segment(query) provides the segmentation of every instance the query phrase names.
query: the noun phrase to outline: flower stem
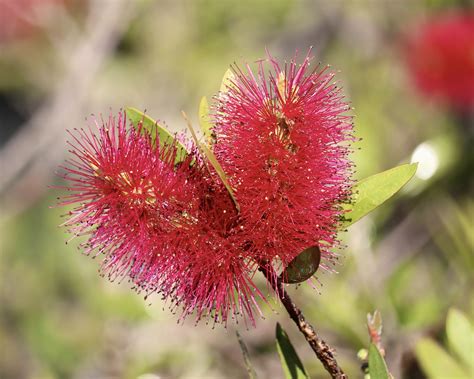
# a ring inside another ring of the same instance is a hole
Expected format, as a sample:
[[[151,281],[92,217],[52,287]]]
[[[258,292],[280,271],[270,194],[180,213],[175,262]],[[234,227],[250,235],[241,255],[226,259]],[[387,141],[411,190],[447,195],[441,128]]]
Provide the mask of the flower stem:
[[[317,357],[321,362],[332,378],[343,379],[347,379],[347,376],[339,366],[335,358],[333,349],[322,339],[318,335],[312,325],[307,322],[302,312],[292,300],[284,288],[284,286],[281,280],[267,263],[266,265],[260,265],[259,270],[263,273],[270,284],[277,294],[289,315],[290,317],[295,323],[315,353]]]

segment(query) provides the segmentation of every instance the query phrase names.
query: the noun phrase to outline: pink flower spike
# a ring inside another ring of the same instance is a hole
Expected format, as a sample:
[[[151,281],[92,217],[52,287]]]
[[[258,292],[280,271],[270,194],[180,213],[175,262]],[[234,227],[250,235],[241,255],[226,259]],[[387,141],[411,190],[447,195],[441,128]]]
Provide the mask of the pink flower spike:
[[[308,246],[319,245],[325,260],[335,259],[331,249],[338,245],[336,234],[338,223],[342,216],[341,202],[346,201],[350,195],[352,164],[348,157],[353,140],[351,116],[345,115],[349,108],[336,84],[332,83],[334,74],[318,67],[310,71],[311,58],[309,52],[302,64],[296,64],[296,57],[288,64],[282,66],[268,54],[268,60],[258,62],[258,75],[254,75],[249,66],[245,72],[236,66],[234,85],[218,97],[213,107],[216,141],[214,150],[235,191],[237,200],[241,207],[241,221],[247,232],[249,248],[254,259],[260,262],[280,262],[285,266]],[[268,65],[272,71],[266,75]]]
[[[241,245],[241,230],[236,209],[224,186],[209,173],[195,147],[188,143],[190,152],[184,161],[175,165],[176,148],[173,143],[162,148],[159,143],[153,144],[150,134],[139,128],[127,127],[125,114],[121,113],[116,117],[110,116],[106,122],[95,121],[97,132],[82,129],[71,132],[71,157],[63,168],[67,185],[59,188],[67,190],[59,205],[75,205],[64,225],[76,236],[87,236],[87,241],[81,244],[84,254],[103,257],[102,272],[112,280],[128,278],[137,290],[147,293],[160,293],[173,309],[181,308],[182,318],[194,313],[197,320],[208,318],[226,324],[230,316],[240,316],[254,324],[253,310],[258,309],[254,296],[263,297],[251,280],[257,268]]]

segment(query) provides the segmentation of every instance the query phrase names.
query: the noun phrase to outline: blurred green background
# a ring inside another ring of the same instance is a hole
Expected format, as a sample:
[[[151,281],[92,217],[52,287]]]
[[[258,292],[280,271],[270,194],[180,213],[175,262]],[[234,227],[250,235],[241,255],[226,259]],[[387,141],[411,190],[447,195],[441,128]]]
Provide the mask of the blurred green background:
[[[420,161],[417,177],[390,202],[340,235],[346,244],[338,274],[320,273],[318,290],[305,285],[289,291],[325,339],[337,349],[339,361],[351,377],[363,377],[356,352],[368,345],[365,314],[379,308],[384,320],[383,343],[389,368],[396,378],[423,378],[427,375],[415,352],[419,338],[430,336],[457,362],[458,358],[446,343],[445,322],[448,309],[454,306],[470,316],[474,309],[472,293],[474,201],[472,195],[472,166],[465,166],[473,146],[465,143],[473,121],[420,96],[412,84],[403,60],[401,42],[411,27],[433,15],[457,8],[467,11],[470,2],[441,0],[420,1],[242,0],[162,0],[0,0],[0,161],[1,165],[0,266],[0,378],[247,378],[247,374],[235,334],[238,329],[248,347],[258,378],[283,378],[274,340],[275,321],[279,321],[288,332],[312,378],[328,377],[279,304],[274,304],[252,330],[242,325],[217,326],[195,325],[191,319],[180,326],[157,295],[146,300],[130,290],[130,283],[110,283],[97,275],[98,262],[83,257],[59,226],[63,209],[53,208],[59,191],[47,188],[60,180],[53,174],[67,153],[65,129],[85,126],[86,115],[114,112],[125,106],[138,106],[176,131],[185,128],[179,112],[184,109],[196,122],[200,96],[212,96],[219,88],[222,76],[232,62],[252,62],[265,55],[265,46],[282,61],[314,45],[315,62],[330,63],[354,108],[356,132],[361,139],[354,154],[359,179],[404,162]]]

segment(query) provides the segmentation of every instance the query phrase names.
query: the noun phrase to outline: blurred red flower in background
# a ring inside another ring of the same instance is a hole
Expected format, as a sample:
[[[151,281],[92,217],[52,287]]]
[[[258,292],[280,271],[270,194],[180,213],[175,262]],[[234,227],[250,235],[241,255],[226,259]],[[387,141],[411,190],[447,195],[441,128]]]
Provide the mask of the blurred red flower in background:
[[[0,0],[0,43],[8,42],[33,36],[42,29],[45,16],[56,7],[63,6],[67,6],[70,0]]]
[[[407,37],[404,48],[408,68],[416,85],[423,94],[457,109],[464,110],[474,107],[474,12],[454,13],[441,14],[419,25],[412,30]]]

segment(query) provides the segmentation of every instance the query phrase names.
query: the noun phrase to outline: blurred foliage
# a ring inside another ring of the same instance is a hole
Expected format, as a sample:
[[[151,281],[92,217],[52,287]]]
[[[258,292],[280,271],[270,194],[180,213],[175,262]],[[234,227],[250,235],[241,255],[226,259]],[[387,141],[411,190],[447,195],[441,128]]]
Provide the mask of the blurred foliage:
[[[79,358],[91,354],[103,344],[105,322],[118,322],[129,323],[141,320],[146,314],[142,304],[134,295],[124,292],[118,292],[114,289],[103,290],[100,296],[97,295],[101,280],[93,270],[84,270],[80,255],[70,254],[64,251],[64,232],[56,226],[60,217],[59,210],[47,207],[55,201],[49,197],[4,226],[1,241],[0,274],[2,281],[0,300],[2,307],[0,322],[0,335],[5,353],[0,359],[0,377],[24,377],[22,365],[15,367],[15,363],[21,362],[24,356],[35,361],[39,369],[49,372],[55,377],[70,377]]]
[[[137,10],[124,36],[102,69],[88,98],[88,111],[98,112],[131,104],[167,122],[172,130],[182,129],[181,108],[198,120],[198,104],[203,94],[210,100],[231,62],[253,61],[264,55],[265,46],[277,57],[289,59],[297,48],[302,56],[310,45],[315,45],[316,60],[342,71],[337,77],[354,107],[356,134],[362,138],[354,155],[358,180],[404,162],[419,161],[419,171],[432,174],[417,177],[394,199],[341,234],[345,245],[337,275],[318,271],[316,290],[305,284],[288,290],[327,341],[337,348],[339,361],[351,378],[363,376],[356,354],[360,346],[368,346],[365,315],[377,307],[385,319],[383,340],[388,368],[394,377],[423,378],[427,370],[418,346],[449,354],[462,368],[469,364],[449,336],[445,347],[444,325],[448,309],[454,307],[464,314],[474,314],[472,298],[474,259],[474,201],[472,197],[472,167],[462,168],[469,161],[464,142],[470,120],[462,120],[444,109],[417,96],[405,72],[400,52],[400,40],[409,27],[429,14],[457,6],[466,7],[465,1],[383,2],[362,1],[352,2],[263,0],[149,1],[137,1]],[[32,182],[28,191],[34,205],[12,212],[2,212],[0,243],[0,378],[137,378],[248,377],[233,331],[190,321],[176,326],[176,319],[156,295],[147,300],[129,290],[129,283],[111,284],[97,275],[97,264],[75,251],[76,239],[66,246],[65,230],[58,228],[63,210],[48,207],[55,203],[46,187]],[[44,24],[44,30],[31,38],[4,42],[0,47],[0,127],[2,145],[24,123],[54,90],[69,63],[60,46],[74,48],[74,36],[80,36],[89,7],[70,0],[70,5]],[[239,329],[248,348],[257,377],[281,377],[281,369],[274,343],[274,326],[277,319],[287,332],[311,378],[326,378],[324,370],[278,305],[262,306],[265,316],[253,331],[242,325],[228,327]],[[84,123],[80,118],[64,128],[79,127]],[[47,183],[58,181],[51,176]]]
[[[307,379],[309,378],[307,373],[286,332],[282,328],[278,322],[276,325],[276,344],[281,363],[285,378],[288,379]]]
[[[424,371],[430,379],[444,378],[448,377],[465,378],[471,378],[474,373],[474,362],[473,358],[474,338],[474,327],[471,321],[461,312],[455,309],[450,309],[447,319],[446,328],[446,335],[452,355],[450,354],[431,338],[426,337],[419,340],[416,346],[416,354]]]

